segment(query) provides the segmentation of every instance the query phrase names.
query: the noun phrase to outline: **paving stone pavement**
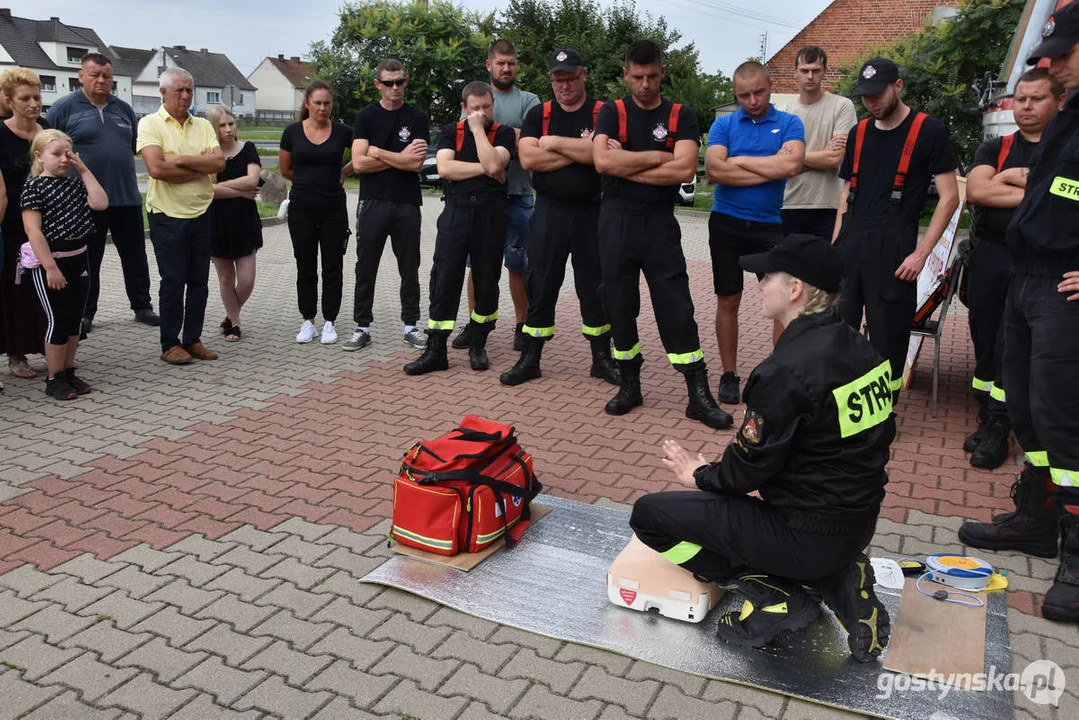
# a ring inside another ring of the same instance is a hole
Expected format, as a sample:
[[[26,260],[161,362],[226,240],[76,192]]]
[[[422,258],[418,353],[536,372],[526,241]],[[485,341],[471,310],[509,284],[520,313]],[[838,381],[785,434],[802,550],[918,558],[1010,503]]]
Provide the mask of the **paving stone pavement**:
[[[641,310],[646,406],[625,418],[608,417],[600,409],[612,389],[587,375],[588,347],[576,331],[579,316],[568,276],[559,308],[562,331],[545,353],[543,380],[508,390],[497,384],[497,373],[512,364],[510,304],[504,287],[501,324],[490,340],[492,372],[472,373],[462,353],[453,352],[450,372],[407,378],[399,367],[415,354],[401,340],[395,264],[388,251],[379,277],[372,346],[360,353],[342,353],[341,346],[297,345],[293,258],[286,228],[267,226],[254,294],[242,317],[243,341],[226,345],[215,332],[222,304],[213,290],[203,339],[222,356],[218,361],[171,368],[158,360],[157,332],[131,321],[115,252],[106,253],[101,311],[78,360],[96,392],[66,404],[46,401],[40,380],[7,379],[0,400],[0,718],[486,718],[838,718],[852,715],[762,691],[713,681],[489,623],[401,592],[358,582],[389,555],[385,540],[391,508],[390,480],[404,449],[414,440],[442,432],[468,411],[514,422],[552,495],[621,507],[648,492],[674,488],[659,460],[659,443],[670,436],[717,456],[733,432],[709,430],[684,418],[681,381],[663,359],[650,306]],[[1015,462],[993,473],[971,469],[959,448],[975,411],[966,386],[973,363],[964,317],[951,317],[941,355],[941,403],[937,418],[928,413],[929,374],[924,363],[901,405],[888,494],[872,550],[910,554],[961,548],[954,536],[960,521],[1008,509]],[[1010,572],[1009,613],[1015,670],[1040,657],[1057,661],[1072,682],[1056,709],[1016,696],[1017,717],[1072,718],[1079,708],[1079,629],[1047,622],[1036,611],[1055,571],[1055,563],[1013,554],[979,553]],[[705,215],[679,213],[703,348],[718,379]],[[771,327],[759,317],[760,295],[750,280],[742,309],[742,376],[768,353]],[[425,195],[421,275],[425,292],[439,200]],[[353,282],[347,277],[339,335],[349,337]]]

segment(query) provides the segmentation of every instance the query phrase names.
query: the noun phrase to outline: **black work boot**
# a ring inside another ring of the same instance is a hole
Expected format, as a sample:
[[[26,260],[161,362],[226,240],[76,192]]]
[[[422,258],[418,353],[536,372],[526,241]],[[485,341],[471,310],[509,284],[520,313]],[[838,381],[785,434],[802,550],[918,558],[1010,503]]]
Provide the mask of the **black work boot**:
[[[448,370],[447,342],[448,332],[431,330],[426,331],[427,341],[422,353],[417,359],[405,364],[404,371],[410,375],[420,375],[435,371],[441,371]]]
[[[639,357],[629,361],[618,360],[621,377],[621,382],[617,394],[606,403],[604,410],[608,415],[625,415],[635,407],[643,405],[643,399],[640,384],[640,367],[642,362]]]
[[[812,601],[801,585],[793,581],[759,573],[748,572],[741,574],[721,586],[739,593],[746,598],[740,613],[728,612],[721,615],[717,628],[717,637],[736,646],[762,647],[785,630],[796,631],[808,625],[819,616],[819,606]]]
[[[1010,422],[1005,418],[994,418],[988,425],[986,432],[973,451],[969,461],[972,467],[988,469],[995,469],[1001,466],[1007,458],[1010,450]]]
[[[471,343],[469,347],[469,358],[471,369],[477,371],[483,371],[489,369],[490,365],[485,348],[488,335],[493,328],[494,323],[476,323],[471,321],[469,323]]]
[[[469,321],[457,336],[452,340],[452,349],[466,349],[471,346],[472,338],[472,323]]]
[[[621,385],[621,373],[618,366],[612,358],[610,333],[604,333],[598,336],[588,336],[592,354],[592,364],[590,370],[590,377],[603,379],[610,384],[617,386]]]
[[[524,323],[518,322],[515,326],[514,332],[513,349],[516,351],[524,351],[525,335],[523,331]]]
[[[853,657],[860,662],[870,662],[876,659],[887,645],[890,635],[890,619],[886,609],[874,592],[875,576],[868,557],[860,553],[846,569],[831,577],[812,584],[812,588],[820,593],[824,602],[833,612],[843,628],[848,634],[848,646]]]
[[[524,335],[524,344],[520,357],[514,366],[500,375],[500,383],[509,386],[515,386],[533,379],[541,378],[540,360],[544,343],[542,339],[533,337],[529,335]]]
[[[1057,556],[1058,546],[1058,524],[1061,510],[1052,501],[1048,468],[1027,468],[1016,483],[1024,483],[1023,475],[1030,476],[1025,485],[1020,484],[1016,491],[1017,510],[1000,522],[990,523],[965,522],[958,532],[959,541],[970,547],[999,551],[1006,550],[1015,550],[1039,557],[1052,558]]]
[[[1017,510],[1025,501],[1024,497],[1029,491],[1035,472],[1032,465],[1025,464],[1023,469],[1017,476],[1010,489],[1009,494]],[[999,524],[1008,520],[1016,515],[1016,511],[995,514],[992,519],[993,524]]]
[[[685,376],[689,401],[685,413],[687,418],[700,421],[707,426],[716,429],[729,428],[733,423],[733,416],[718,407],[708,387],[707,370],[702,361],[699,367],[692,369],[688,368],[682,370]]]
[[[988,413],[987,406],[988,400],[981,393],[977,393],[977,399],[979,406],[979,410],[977,414],[977,428],[970,434],[966,438],[963,445],[963,450],[968,453],[973,453],[984,438],[988,429]]]
[[[1042,607],[1042,614],[1044,618],[1057,621],[1072,622],[1079,622],[1079,518],[1072,514],[1066,512],[1060,522],[1060,548],[1061,562],[1053,584],[1046,594]]]

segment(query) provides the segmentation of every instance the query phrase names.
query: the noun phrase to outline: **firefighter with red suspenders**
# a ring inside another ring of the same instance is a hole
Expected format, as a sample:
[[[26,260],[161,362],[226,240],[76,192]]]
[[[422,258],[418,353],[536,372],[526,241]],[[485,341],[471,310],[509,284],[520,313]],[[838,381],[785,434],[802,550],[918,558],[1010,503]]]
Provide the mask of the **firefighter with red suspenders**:
[[[543,345],[555,335],[555,310],[568,259],[572,253],[575,285],[581,309],[582,331],[592,346],[591,376],[619,385],[621,377],[611,356],[610,325],[600,297],[600,266],[598,240],[600,177],[593,166],[592,141],[596,118],[604,103],[587,95],[585,84],[588,71],[580,54],[572,48],[561,48],[550,54],[549,63],[554,99],[533,108],[525,117],[518,148],[523,169],[530,171],[537,196],[530,226],[526,283],[528,295],[528,315],[523,328],[524,344],[519,361],[499,378],[502,384],[513,386],[541,376],[540,362]]]
[[[870,342],[891,365],[890,384],[897,404],[916,305],[916,280],[959,203],[956,163],[949,133],[940,120],[912,109],[900,100],[903,83],[896,63],[884,58],[873,58],[861,66],[854,91],[872,117],[859,122],[850,132],[839,176],[845,181],[838,208],[834,241],[846,263],[846,276],[840,302],[840,315],[856,330],[861,326],[864,306]],[[919,219],[933,178],[940,197],[927,230],[919,242]]]
[[[975,352],[975,365],[972,386],[979,405],[978,428],[965,440],[964,450],[971,453],[970,465],[993,470],[1003,464],[1008,455],[1011,426],[1007,412],[1001,365],[1003,344],[1002,323],[1012,266],[1005,240],[1007,227],[1024,196],[1026,176],[1044,129],[1066,100],[1065,88],[1044,68],[1034,68],[1020,76],[1014,92],[1014,117],[1019,129],[1013,134],[988,140],[976,151],[973,168],[967,177],[966,192],[968,203],[979,208],[972,230],[973,246],[967,268],[967,304],[969,308],[969,326]]]
[[[643,361],[637,328],[640,305],[639,283],[642,271],[649,288],[662,344],[672,365],[685,376],[689,398],[685,415],[716,429],[732,426],[733,417],[718,407],[710,391],[688,281],[685,258],[681,246],[681,230],[673,211],[680,183],[690,181],[696,171],[700,138],[698,120],[692,109],[663,99],[659,89],[665,70],[661,50],[651,41],[636,41],[628,49],[622,72],[632,94],[605,105],[597,118],[593,148],[596,170],[603,175],[599,230],[601,273],[605,305],[611,322],[614,354],[621,373],[620,391],[604,406],[607,414],[622,415],[643,404],[640,383],[640,367]]]
[[[430,304],[426,346],[420,357],[403,368],[408,375],[419,375],[448,368],[447,339],[454,327],[465,277],[466,258],[471,256],[476,305],[470,316],[470,365],[473,370],[487,370],[489,363],[485,349],[486,340],[498,317],[499,284],[506,227],[506,168],[515,151],[516,139],[513,129],[493,122],[493,94],[488,83],[472,82],[465,86],[461,96],[466,119],[445,125],[440,132],[436,155],[439,174],[444,181],[445,208],[438,218],[430,286]]]

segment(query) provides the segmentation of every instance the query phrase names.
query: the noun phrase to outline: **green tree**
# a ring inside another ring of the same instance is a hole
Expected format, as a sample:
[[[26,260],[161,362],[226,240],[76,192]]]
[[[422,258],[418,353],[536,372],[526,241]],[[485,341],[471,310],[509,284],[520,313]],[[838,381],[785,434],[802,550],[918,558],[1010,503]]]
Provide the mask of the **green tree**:
[[[998,72],[1004,59],[1024,6],[1024,0],[967,0],[954,18],[932,25],[885,48],[874,48],[845,70],[836,92],[849,95],[853,88],[857,71],[865,60],[878,55],[891,58],[899,65],[904,83],[903,98],[908,105],[936,116],[948,127],[954,143],[957,159],[962,167],[969,167],[977,148],[982,141],[982,119],[979,113],[971,112],[979,100],[971,85],[983,78],[986,72]],[[859,110],[865,117],[865,110],[859,105]]]
[[[405,63],[410,80],[406,99],[429,114],[433,127],[457,119],[460,111],[460,92],[467,81],[488,79],[484,65],[494,30],[493,16],[464,10],[452,3],[435,0],[428,5],[383,1],[347,3],[339,11],[339,24],[330,41],[312,43],[311,53],[320,77],[333,83],[336,90],[335,117],[350,123],[359,109],[380,97],[373,83],[375,67],[384,59],[394,57]]]

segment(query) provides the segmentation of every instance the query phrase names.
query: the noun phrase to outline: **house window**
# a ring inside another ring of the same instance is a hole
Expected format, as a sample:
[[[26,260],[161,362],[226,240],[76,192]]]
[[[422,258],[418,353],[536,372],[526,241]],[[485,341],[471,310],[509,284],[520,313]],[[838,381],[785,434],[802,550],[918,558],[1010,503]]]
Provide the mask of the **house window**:
[[[71,92],[78,90],[80,90],[82,86],[78,79],[72,77],[69,81],[69,88]]]
[[[67,62],[75,64],[80,64],[84,55],[88,52],[87,48],[69,47],[67,49]]]
[[[56,77],[52,76],[40,75],[39,78],[41,85],[41,91],[46,92],[56,92]]]
[[[208,91],[207,94],[207,103],[220,103],[220,92]]]

